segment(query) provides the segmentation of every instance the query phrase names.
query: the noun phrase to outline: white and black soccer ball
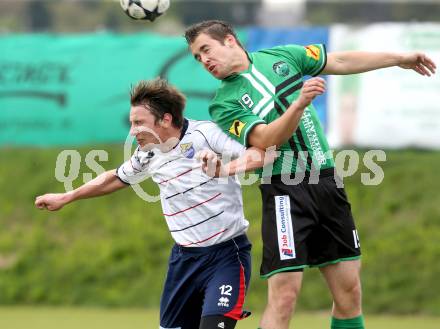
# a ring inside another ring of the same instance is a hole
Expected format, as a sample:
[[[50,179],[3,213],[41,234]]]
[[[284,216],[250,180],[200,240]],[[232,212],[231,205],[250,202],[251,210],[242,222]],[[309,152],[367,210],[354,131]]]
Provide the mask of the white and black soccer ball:
[[[169,8],[170,4],[170,0],[120,0],[121,6],[126,14],[133,19],[138,20],[145,20],[154,21],[157,17],[161,15]]]

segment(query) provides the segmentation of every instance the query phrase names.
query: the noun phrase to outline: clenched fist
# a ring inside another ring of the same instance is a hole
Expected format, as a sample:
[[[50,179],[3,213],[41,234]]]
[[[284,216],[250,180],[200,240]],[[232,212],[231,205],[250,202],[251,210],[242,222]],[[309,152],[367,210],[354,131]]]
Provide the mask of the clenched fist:
[[[317,77],[309,79],[305,82],[304,83],[302,88],[300,94],[299,98],[295,101],[298,102],[299,106],[304,108],[308,106],[313,100],[315,98],[319,95],[323,94],[325,92],[326,88],[326,83],[324,79],[322,78]]]
[[[68,198],[66,194],[67,193],[59,193],[55,194],[45,194],[41,196],[38,196],[35,201],[35,206],[40,209],[45,209],[51,211],[55,211],[61,209],[64,205],[68,203]]]
[[[228,176],[227,172],[225,172],[220,158],[218,154],[210,150],[202,150],[196,154],[196,159],[202,163],[202,169],[208,176],[213,177]]]

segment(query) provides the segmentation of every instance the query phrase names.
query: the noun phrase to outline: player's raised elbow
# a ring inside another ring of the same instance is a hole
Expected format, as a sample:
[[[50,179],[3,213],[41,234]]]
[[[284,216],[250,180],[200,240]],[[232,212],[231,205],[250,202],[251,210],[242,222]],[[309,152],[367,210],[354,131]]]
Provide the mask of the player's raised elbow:
[[[271,134],[267,124],[258,124],[251,130],[248,136],[248,140],[247,141],[249,146],[252,146],[257,148],[261,150],[265,150],[273,146],[278,146],[276,141],[274,138],[273,134]]]

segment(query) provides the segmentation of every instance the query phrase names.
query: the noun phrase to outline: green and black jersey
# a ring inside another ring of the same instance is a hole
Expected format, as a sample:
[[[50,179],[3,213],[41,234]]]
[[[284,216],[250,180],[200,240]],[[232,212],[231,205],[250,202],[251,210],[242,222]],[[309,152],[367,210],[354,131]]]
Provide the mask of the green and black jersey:
[[[314,76],[318,75],[326,65],[326,51],[324,45],[317,44],[304,47],[295,45],[280,46],[248,54],[250,62],[248,70],[233,75],[223,80],[222,84],[210,106],[209,110],[212,118],[225,132],[244,145],[248,144],[247,137],[252,128],[259,123],[270,123],[282,115],[293,101],[298,97],[303,83],[303,77],[307,75]],[[320,170],[334,167],[334,162],[326,138],[315,109],[311,104],[304,112],[297,130],[288,141],[279,148],[281,154],[274,163],[272,173],[264,173],[264,175],[273,175],[305,171],[310,171],[313,165],[314,170]]]

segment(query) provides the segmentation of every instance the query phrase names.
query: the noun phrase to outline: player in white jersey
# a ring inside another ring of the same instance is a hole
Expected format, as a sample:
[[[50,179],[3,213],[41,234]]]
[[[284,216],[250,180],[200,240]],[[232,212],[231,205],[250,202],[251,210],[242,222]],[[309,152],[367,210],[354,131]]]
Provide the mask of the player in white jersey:
[[[219,243],[245,233],[249,224],[244,217],[240,185],[233,176],[226,178],[222,183],[219,179],[206,176],[201,169],[201,164],[194,160],[197,151],[209,149],[218,154],[230,154],[232,158],[237,158],[245,151],[244,147],[227,136],[212,122],[206,121],[197,121],[184,119],[180,140],[171,150],[162,151],[158,148],[148,151],[143,151],[138,147],[131,159],[127,161],[115,172],[123,182],[129,184],[145,179],[145,176],[151,176],[154,182],[159,184],[163,213],[172,236],[179,245],[186,246],[204,247]]]
[[[228,153],[231,157],[246,161],[246,170],[252,170],[269,163],[272,159],[264,159],[263,152],[254,148],[246,150],[242,145],[228,137],[212,122],[187,120],[182,116],[186,98],[176,89],[163,80],[157,79],[149,82],[141,81],[131,90],[130,134],[136,137],[138,146],[132,157],[117,169],[105,172],[93,180],[70,192],[44,195],[36,198],[35,204],[39,209],[58,210],[68,203],[81,199],[108,194],[150,177],[159,185],[164,216],[172,236],[176,242],[170,257],[167,277],[161,301],[160,328],[201,329],[234,328],[238,320],[247,316],[243,309],[244,298],[250,277],[250,244],[245,234],[249,224],[244,217],[240,185],[234,177],[214,178],[205,174],[200,163],[195,157],[198,151],[208,150],[220,154]]]

